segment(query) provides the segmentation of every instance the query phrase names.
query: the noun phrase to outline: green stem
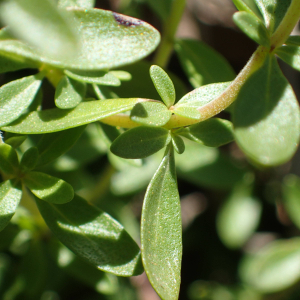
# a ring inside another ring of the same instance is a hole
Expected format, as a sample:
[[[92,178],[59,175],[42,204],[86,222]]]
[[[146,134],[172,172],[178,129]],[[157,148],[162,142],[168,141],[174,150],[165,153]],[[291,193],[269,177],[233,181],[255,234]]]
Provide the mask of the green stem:
[[[271,41],[272,49],[274,49],[282,45],[287,39],[299,20],[300,16],[300,0],[292,0],[291,4],[286,13],[280,24],[276,30],[273,34],[271,38]]]
[[[163,30],[162,35],[162,39],[154,60],[154,64],[158,65],[164,68],[166,67],[170,58],[172,51],[173,51],[174,39],[178,26],[185,8],[186,0],[173,0],[171,11],[169,16],[165,21]]]

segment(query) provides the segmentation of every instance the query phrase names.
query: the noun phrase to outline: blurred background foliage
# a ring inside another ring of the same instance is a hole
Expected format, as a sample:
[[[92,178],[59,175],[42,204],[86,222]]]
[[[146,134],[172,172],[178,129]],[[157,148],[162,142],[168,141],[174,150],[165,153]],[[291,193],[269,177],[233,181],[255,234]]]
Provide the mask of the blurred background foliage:
[[[218,148],[210,148],[186,141],[186,152],[176,156],[179,189],[181,197],[183,225],[183,261],[180,300],[256,300],[299,299],[300,293],[300,200],[300,168],[300,156],[299,151],[291,162],[275,168],[261,168],[250,163],[234,143]],[[99,271],[78,258],[52,236],[38,214],[34,218],[27,212],[35,210],[23,199],[24,208],[18,210],[11,223],[0,234],[0,298],[4,300],[22,299],[59,300],[65,299],[84,300],[102,299],[109,300],[154,300],[159,299],[144,275],[130,278],[123,278]],[[107,152],[111,142],[109,137],[117,133],[108,125],[90,124],[72,149],[52,163],[44,167],[48,174],[64,179],[72,185],[77,193],[100,207],[121,222],[135,240],[139,241],[139,220],[145,190],[162,157],[161,152],[145,159],[142,164],[141,160],[126,161]],[[236,10],[231,0],[189,0],[177,33],[177,37],[201,40],[226,58],[236,73],[243,67],[257,46],[236,28],[232,20],[232,15]],[[95,7],[112,10],[147,21],[161,31],[163,22],[167,19],[172,0],[98,0]],[[132,74],[132,80],[112,89],[120,97],[140,97],[160,99],[148,75],[153,54],[148,59],[122,68]],[[202,83],[198,81],[189,81],[180,63],[179,56],[174,52],[167,68],[174,82],[178,100],[186,93]],[[281,62],[283,71],[291,83],[299,99],[300,93],[300,74]],[[44,108],[53,107],[54,88],[45,80],[43,86]],[[0,85],[15,79],[32,74],[30,69],[0,75]],[[31,136],[19,147],[22,152],[29,148],[38,136]],[[230,114],[224,111],[221,116],[226,119]],[[299,35],[299,28],[295,28],[294,33]]]

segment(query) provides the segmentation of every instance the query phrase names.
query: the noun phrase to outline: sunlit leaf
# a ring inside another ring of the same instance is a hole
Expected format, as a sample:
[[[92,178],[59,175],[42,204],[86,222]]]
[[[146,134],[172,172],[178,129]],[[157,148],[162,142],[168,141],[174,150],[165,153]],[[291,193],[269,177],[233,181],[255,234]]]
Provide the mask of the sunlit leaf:
[[[36,200],[39,209],[48,226],[61,242],[69,248],[80,257],[95,265],[101,270],[121,276],[129,276],[138,275],[143,272],[139,248],[129,235],[119,223],[106,213],[102,211],[78,196],[76,194],[74,198],[70,203],[59,205],[50,204],[44,201]]]
[[[233,0],[234,5],[236,6],[239,11],[244,11],[255,15],[259,17],[261,17],[261,16],[258,10],[256,4],[255,6],[254,0],[245,0],[247,1],[241,0]]]
[[[299,139],[300,116],[298,103],[292,88],[281,72],[277,62],[274,57],[269,57],[261,68],[257,71],[249,78],[240,91],[233,107],[233,121],[237,143],[250,158],[261,164],[269,166],[282,164],[290,159],[296,150]]]
[[[149,126],[163,126],[170,120],[172,112],[162,103],[157,101],[147,101],[149,102],[145,102],[137,103],[132,110],[130,116],[131,120],[132,120],[138,123]]]
[[[195,119],[197,120],[200,119],[201,115],[199,111],[194,107],[191,107],[187,105],[185,106],[175,106],[173,110],[172,108],[172,112],[175,114],[186,118]]]
[[[95,4],[95,0],[58,0],[58,6],[63,8],[72,7],[89,8],[93,8]]]
[[[161,163],[150,183],[147,190],[144,201],[141,219],[141,248],[144,267],[149,280],[153,287],[161,298],[165,300],[177,300],[179,294],[182,247],[182,242],[181,213],[175,168],[174,151],[172,145],[169,145]]]
[[[276,49],[276,53],[281,59],[294,68],[299,71],[300,71],[300,46],[292,45],[285,45]]]
[[[110,150],[116,155],[125,158],[132,158],[130,159],[139,158],[144,158],[151,155],[155,153],[166,146],[171,140],[169,130],[163,128],[157,127],[151,127],[141,126],[129,130],[124,133],[117,138],[112,144]]]
[[[263,248],[255,254],[246,256],[240,267],[240,273],[244,282],[260,292],[269,293],[277,292],[285,289],[296,283],[300,278],[300,238],[292,238],[290,239],[274,241]]]
[[[63,204],[68,202],[72,200],[74,196],[74,192],[72,186],[63,180],[49,175],[41,172],[30,172],[25,175],[24,180],[25,185],[27,186],[36,197],[45,201],[56,204]]]
[[[5,143],[1,144],[0,145],[0,170],[6,174],[10,174],[13,175],[17,173],[19,168],[19,163],[17,154],[14,148],[7,144],[3,144]]]
[[[181,137],[175,134],[172,134],[172,142],[173,146],[177,153],[181,154],[183,153],[185,149],[185,145],[184,142]]]
[[[0,184],[0,231],[4,229],[7,225],[14,214],[22,196],[22,190],[20,186],[16,181],[12,180],[8,180],[1,183]]]
[[[33,100],[41,84],[41,75],[33,75],[35,76],[30,76],[10,82],[4,85],[0,89],[0,103],[1,111],[0,122],[0,126],[6,125],[17,119],[27,108]]]
[[[142,100],[138,98],[133,98],[131,99],[116,99],[104,101],[94,101],[82,102],[73,109],[66,109],[62,110],[57,108],[34,112],[32,112],[23,116],[13,123],[11,125],[2,127],[1,130],[9,132],[20,133],[24,134],[27,133],[36,134],[49,133],[63,130],[87,124],[118,113],[132,109],[135,104]]]

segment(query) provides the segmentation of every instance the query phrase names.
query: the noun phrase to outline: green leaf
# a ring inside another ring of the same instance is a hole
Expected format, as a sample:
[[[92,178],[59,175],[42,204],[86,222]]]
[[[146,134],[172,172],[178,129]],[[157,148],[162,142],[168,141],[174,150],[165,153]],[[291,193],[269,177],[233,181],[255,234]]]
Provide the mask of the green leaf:
[[[138,98],[130,98],[128,99],[115,99],[103,101],[90,101],[81,103],[73,109],[66,109],[62,110],[58,108],[32,112],[25,115],[10,125],[2,127],[1,130],[17,133],[26,134],[38,134],[55,132],[87,124],[121,112],[127,111],[133,108],[135,104],[142,100]]]
[[[95,0],[59,0],[57,6],[63,8],[71,7],[88,8],[93,8],[95,5]]]
[[[177,153],[182,154],[185,150],[185,146],[184,142],[181,137],[175,134],[172,134],[172,142],[173,146]]]
[[[290,159],[296,150],[299,139],[299,134],[300,120],[298,103],[292,88],[281,72],[275,57],[269,57],[261,68],[250,77],[241,89],[233,107],[233,122],[235,130],[236,141],[243,151],[253,160],[263,165],[269,166],[282,164]]]
[[[298,36],[294,35],[296,36],[288,36],[290,37],[286,40],[285,44],[288,45],[300,46],[300,36],[296,35]]]
[[[10,82],[4,85],[0,89],[0,103],[1,111],[0,122],[0,126],[6,125],[17,119],[28,107],[34,99],[35,96],[41,84],[41,80],[40,75],[33,75],[35,76],[30,76]]]
[[[185,95],[185,96],[178,101],[174,107],[174,111],[175,110],[182,107],[193,107],[197,109],[207,104],[222,94],[225,90],[230,84],[230,82],[227,82],[223,83],[209,84],[198,88]]]
[[[19,169],[19,163],[17,154],[14,148],[13,149],[10,145],[6,144],[2,143],[4,144],[0,144],[0,170],[6,174],[8,174],[13,175],[17,173]]]
[[[24,183],[31,191],[35,196],[41,199],[50,203],[59,204],[63,204],[68,202],[72,200],[74,196],[74,192],[72,186],[63,180],[49,175],[41,172],[35,172],[31,171],[33,172],[27,173],[24,177]]]
[[[20,186],[16,181],[12,180],[8,180],[1,183],[0,184],[0,231],[4,229],[7,225],[14,214],[21,199],[22,195],[22,190]]]
[[[52,161],[62,155],[66,152],[75,144],[82,134],[86,127],[87,126],[80,126],[71,129],[58,132],[54,133],[46,134],[42,136],[37,145],[39,153],[39,157],[38,159],[37,166],[41,166],[46,164]]]
[[[261,17],[261,16],[258,10],[256,4],[255,6],[254,0],[247,1],[239,0],[233,0],[234,5],[236,6],[239,11],[244,11],[255,15]]]
[[[66,11],[58,10],[54,2],[50,0],[45,0],[41,1],[37,0],[28,0],[24,1],[20,0],[15,0],[11,1],[3,1],[0,7],[0,16],[4,24],[9,25],[9,28],[15,36],[40,50],[44,54],[54,59],[73,57],[77,54],[78,47],[78,43],[77,31],[74,27],[75,23],[70,13],[67,14]]]
[[[130,116],[131,120],[132,120],[138,123],[149,126],[162,126],[166,124],[170,119],[172,114],[170,110],[162,103],[157,101],[149,101],[145,102],[137,103],[132,110]]]
[[[201,41],[185,39],[180,39],[176,41],[175,48],[176,51],[180,60],[180,62],[192,86],[195,88],[211,83],[231,81],[235,78],[235,73],[230,65],[225,58],[209,46],[202,42]]]
[[[246,256],[240,267],[240,273],[244,282],[260,292],[265,293],[271,293],[283,290],[295,284],[300,278],[300,238],[292,238],[290,239],[274,241],[260,250],[255,254]]]
[[[151,8],[161,19],[165,21],[169,17],[172,5],[172,4],[174,0],[163,0],[165,1],[157,0],[146,0],[147,3]]]
[[[229,121],[217,118],[212,118],[207,120],[188,127],[180,130],[179,129],[177,133],[189,139],[204,145],[211,147],[218,147],[233,141],[234,140],[232,123]]]
[[[167,149],[160,165],[149,185],[145,197],[142,211],[141,222],[141,245],[142,257],[145,271],[151,284],[161,298],[165,300],[177,300],[179,295],[182,249],[182,236],[181,213],[175,168],[174,151],[171,144]]]
[[[108,72],[113,75],[117,78],[122,81],[130,81],[132,78],[131,74],[128,72],[120,70],[116,70]]]
[[[264,18],[266,26],[269,30],[271,33],[275,31],[285,15],[290,5],[292,0],[277,1],[271,0],[255,0],[256,3]]]
[[[284,178],[284,181],[282,189],[283,189],[283,193],[284,205],[287,211],[289,216],[295,225],[300,229],[300,181],[299,177],[298,177],[294,175],[290,174]]]
[[[300,71],[300,46],[290,45],[285,46],[285,45],[276,49],[276,54],[285,62],[295,69],[299,71]]]
[[[75,8],[65,11],[77,20],[76,21],[79,26],[77,29],[79,37],[79,45],[81,45],[81,55],[75,59],[69,56],[55,60],[47,57],[43,57],[37,52],[25,44],[19,41],[9,39],[5,40],[0,40],[0,52],[11,53],[28,58],[53,65],[62,68],[70,69],[93,70],[101,70],[114,68],[135,62],[149,55],[157,46],[160,40],[160,36],[158,31],[150,25],[140,20],[132,18],[109,11],[97,9],[83,9]],[[46,34],[45,38],[49,38]]]
[[[15,71],[27,68],[38,68],[38,64],[29,60],[20,57],[16,57],[16,59],[12,54],[11,56],[7,55],[1,55],[1,52],[0,55],[0,74],[4,73],[9,72]]]
[[[68,76],[64,76],[59,82],[56,88],[55,95],[55,103],[58,108],[64,109],[68,109],[76,107],[83,99],[85,95],[86,91],[86,86],[85,84],[67,77]]]
[[[17,135],[15,136],[13,136],[5,140],[5,143],[9,145],[14,148],[18,148],[27,138],[27,136],[25,135],[20,135],[22,136]]]
[[[21,170],[26,172],[30,171],[34,169],[37,163],[39,154],[38,149],[35,147],[31,147],[24,153],[20,162],[20,168]]]
[[[75,71],[65,70],[64,73],[69,77],[77,81],[94,84],[104,85],[111,86],[119,86],[121,83],[119,79],[110,72],[100,71]]]
[[[271,46],[270,45],[270,38],[269,33],[267,29],[263,23],[258,17],[253,14],[246,12],[238,12],[233,15],[233,19],[236,25],[250,38],[260,45],[267,47]]]
[[[174,85],[172,81],[168,75],[163,69],[156,65],[152,65],[150,69],[150,76],[157,91],[161,97],[161,98],[167,107],[169,108],[175,103],[176,97]]]
[[[138,275],[143,272],[139,248],[138,246],[120,224],[110,216],[78,196],[75,195],[74,199],[67,204],[59,205],[48,204],[47,202],[36,200],[39,209],[48,226],[61,242],[74,252],[77,255],[95,265],[101,270],[121,276],[129,276]]]
[[[245,242],[251,237],[258,225],[262,209],[260,202],[251,195],[252,187],[247,184],[243,183],[236,186],[229,197],[223,204],[217,216],[217,230],[221,239],[226,246],[230,248],[238,248],[244,245]]]
[[[151,127],[141,126],[139,127],[133,128],[127,131],[118,137],[112,144],[110,149],[112,153],[123,158],[132,158],[130,159],[139,158],[144,158],[153,154],[168,145],[171,140],[169,130],[163,128],[157,127]]]
[[[196,120],[200,119],[201,115],[199,111],[194,107],[184,106],[180,106],[176,107],[176,105],[172,111],[173,113],[180,116],[191,119],[196,119]]]

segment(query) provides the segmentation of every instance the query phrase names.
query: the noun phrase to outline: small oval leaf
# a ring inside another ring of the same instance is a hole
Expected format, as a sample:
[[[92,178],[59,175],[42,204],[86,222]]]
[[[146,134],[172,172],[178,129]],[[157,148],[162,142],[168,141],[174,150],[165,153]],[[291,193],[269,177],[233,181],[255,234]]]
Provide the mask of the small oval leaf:
[[[185,145],[183,139],[179,136],[175,134],[172,134],[172,143],[174,148],[178,154],[182,154],[185,150]]]
[[[35,167],[37,163],[39,155],[38,149],[35,147],[31,147],[24,153],[20,162],[20,168],[23,172],[27,172],[33,170]]]
[[[19,162],[16,150],[12,147],[10,145],[6,144],[2,143],[4,144],[0,144],[0,170],[6,174],[14,175],[18,172],[19,168]]]
[[[285,62],[295,69],[299,71],[300,71],[300,46],[290,45],[285,45],[280,47],[276,50],[276,54]]]

